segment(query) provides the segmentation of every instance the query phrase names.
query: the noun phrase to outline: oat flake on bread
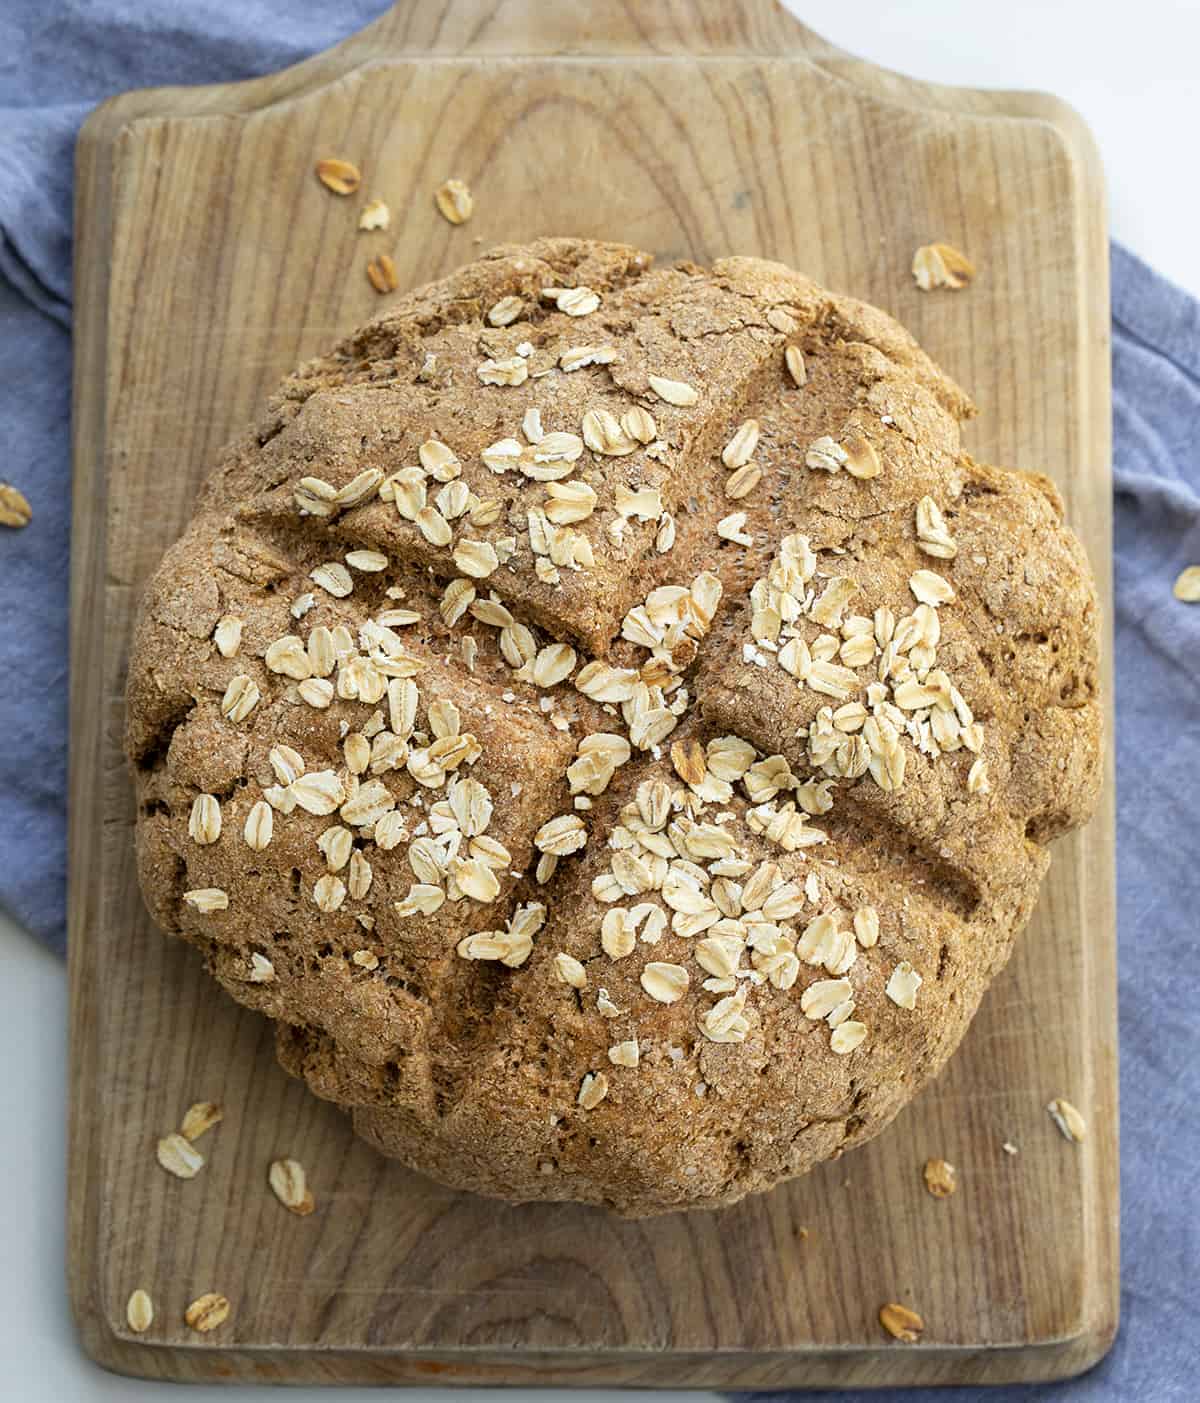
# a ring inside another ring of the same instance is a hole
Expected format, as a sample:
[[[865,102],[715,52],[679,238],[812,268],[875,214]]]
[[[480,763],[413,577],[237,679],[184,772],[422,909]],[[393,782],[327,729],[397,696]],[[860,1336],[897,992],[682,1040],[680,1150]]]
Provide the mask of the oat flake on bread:
[[[139,795],[138,864],[145,901],[162,928],[195,943],[228,993],[274,1020],[282,1065],[348,1110],[365,1140],[445,1184],[507,1199],[582,1199],[631,1215],[732,1203],[874,1136],[947,1060],[1034,907],[1052,839],[1088,818],[1099,786],[1098,625],[1090,571],[1047,476],[975,463],[959,444],[970,401],[886,314],[751,257],[671,268],[628,246],[549,239],[495,249],[441,282],[393,297],[380,317],[292,375],[218,463],[184,536],[167,553],[148,587],[131,653],[125,738]]]

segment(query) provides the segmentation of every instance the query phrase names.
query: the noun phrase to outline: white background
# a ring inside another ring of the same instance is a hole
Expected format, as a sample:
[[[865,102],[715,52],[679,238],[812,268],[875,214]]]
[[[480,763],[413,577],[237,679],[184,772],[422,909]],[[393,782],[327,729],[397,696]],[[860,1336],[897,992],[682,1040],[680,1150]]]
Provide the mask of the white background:
[[[790,8],[822,35],[848,51],[899,71],[946,84],[1051,90],[1081,111],[1097,138],[1108,176],[1112,234],[1172,279],[1200,296],[1200,201],[1195,174],[1195,138],[1200,125],[1200,3],[1196,0],[1143,0],[1131,7],[1095,0],[870,0],[791,0]],[[81,1356],[66,1305],[63,1266],[66,991],[64,967],[0,915],[0,1127],[0,1239],[4,1246],[4,1270],[0,1272],[0,1342],[5,1360],[1,1394],[30,1403],[66,1399],[147,1402],[183,1396],[169,1386],[137,1383],[103,1374]],[[230,1403],[262,1397],[262,1390],[204,1388],[189,1390],[188,1403]],[[699,1400],[709,1394],[594,1394],[591,1399]],[[317,1400],[328,1391],[289,1390],[287,1403]],[[419,1389],[407,1395],[415,1403],[450,1397]],[[366,1402],[378,1393],[346,1389],[339,1396]],[[545,1403],[578,1395],[540,1393]]]

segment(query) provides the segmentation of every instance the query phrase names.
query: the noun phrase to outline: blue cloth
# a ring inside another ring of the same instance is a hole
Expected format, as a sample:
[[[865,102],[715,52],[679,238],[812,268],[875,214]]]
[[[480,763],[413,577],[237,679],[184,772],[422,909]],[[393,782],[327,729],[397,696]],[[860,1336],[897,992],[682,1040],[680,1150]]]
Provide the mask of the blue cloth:
[[[1189,1299],[1200,1260],[1200,1022],[1192,1011],[1200,983],[1200,944],[1194,937],[1200,894],[1194,789],[1200,770],[1200,609],[1175,602],[1170,587],[1179,569],[1200,559],[1200,306],[1118,247],[1113,252],[1119,819],[1119,888],[1123,1225],[1123,1328],[1110,1358],[1084,1378],[1057,1386],[862,1395],[934,1403],[1056,1399],[1078,1403],[1138,1399],[1160,1403],[1195,1398],[1196,1325]],[[386,9],[386,0],[344,0],[334,7],[291,0],[56,0],[5,0],[0,9],[0,476],[21,486],[34,506],[31,526],[0,537],[0,902],[40,939],[62,950],[64,942],[64,885],[72,151],[79,123],[93,104],[114,91],[157,84],[225,81],[276,69],[331,44]],[[819,1395],[845,1403],[850,1394]]]
[[[129,88],[228,81],[278,70],[322,50],[383,14],[390,0],[341,0],[335,5],[306,4],[299,0],[21,0],[0,0],[0,480],[18,485],[32,503],[33,521],[24,530],[0,532],[0,905],[45,943],[65,951],[65,821],[67,701],[67,617],[70,492],[69,443],[73,153],[79,125],[98,101]]]

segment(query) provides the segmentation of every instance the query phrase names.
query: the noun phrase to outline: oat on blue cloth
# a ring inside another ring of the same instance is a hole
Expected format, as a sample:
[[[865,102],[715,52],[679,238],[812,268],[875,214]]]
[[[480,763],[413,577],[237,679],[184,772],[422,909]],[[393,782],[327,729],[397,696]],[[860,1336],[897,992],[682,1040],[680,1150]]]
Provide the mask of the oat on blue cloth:
[[[1113,249],[1115,525],[1123,1276],[1121,1333],[1111,1355],[1088,1376],[1059,1385],[870,1393],[861,1397],[950,1403],[1056,1399],[1077,1403],[1184,1403],[1200,1397],[1200,1333],[1192,1300],[1200,1267],[1200,667],[1200,608],[1175,601],[1170,586],[1184,565],[1200,564],[1200,305],[1117,246]],[[387,0],[344,0],[333,6],[286,0],[2,0],[0,15],[0,479],[19,484],[33,505],[32,524],[0,534],[0,903],[40,940],[62,950],[64,927],[72,177],[74,137],[87,110],[110,93],[133,87],[232,80],[272,71],[331,45],[384,11]]]

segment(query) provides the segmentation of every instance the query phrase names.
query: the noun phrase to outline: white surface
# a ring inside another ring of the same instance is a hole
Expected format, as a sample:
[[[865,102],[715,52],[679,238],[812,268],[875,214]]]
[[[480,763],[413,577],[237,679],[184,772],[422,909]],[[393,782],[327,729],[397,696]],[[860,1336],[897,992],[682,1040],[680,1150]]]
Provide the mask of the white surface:
[[[991,5],[953,0],[792,0],[791,7],[816,30],[850,52],[901,72],[952,85],[1045,89],[1069,100],[1096,134],[1107,173],[1114,235],[1181,285],[1200,296],[1200,268],[1195,230],[1200,220],[1200,195],[1189,171],[1200,103],[1200,4],[1195,0],[1147,0],[1119,7],[1101,0],[997,0]],[[54,1400],[126,1400],[137,1403],[180,1397],[170,1386],[138,1383],[105,1375],[81,1356],[69,1318],[63,1281],[66,1004],[64,969],[0,915],[0,941],[4,975],[0,982],[0,1113],[0,1234],[6,1250],[0,1281],[0,1336],[5,1358],[4,1395],[30,1403]],[[664,1403],[713,1397],[697,1393],[571,1394],[555,1391],[536,1394],[539,1400],[651,1399]],[[189,1389],[187,1400],[235,1403],[261,1398],[263,1389]],[[288,1403],[315,1403],[330,1391],[289,1390]],[[405,1400],[446,1402],[451,1393],[417,1390]],[[373,1403],[379,1393],[355,1389],[337,1395]]]
[[[989,0],[784,0],[788,8],[819,34],[846,51],[887,68],[938,83],[968,87],[1043,90],[1066,100],[1084,117],[1097,141],[1107,176],[1112,236],[1177,283],[1200,297],[1200,258],[1195,231],[1200,199],[1190,165],[1200,110],[1200,0]]]

